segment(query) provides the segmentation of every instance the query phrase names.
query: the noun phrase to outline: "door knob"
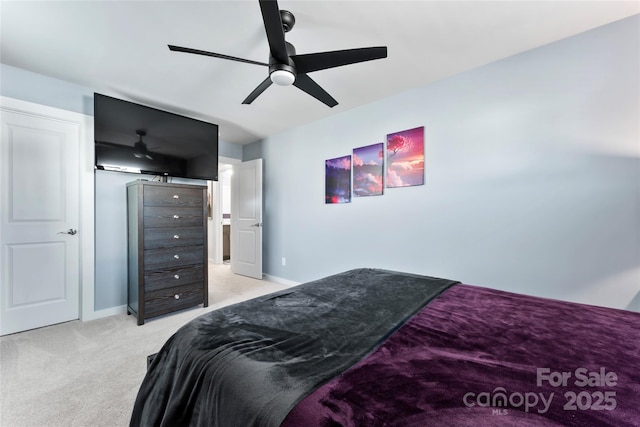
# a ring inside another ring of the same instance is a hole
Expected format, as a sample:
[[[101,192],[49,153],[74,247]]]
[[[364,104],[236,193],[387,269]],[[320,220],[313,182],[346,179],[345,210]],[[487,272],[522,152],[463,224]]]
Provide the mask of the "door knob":
[[[66,231],[62,232],[58,232],[57,234],[64,234],[73,235],[77,234],[77,230],[71,228]]]

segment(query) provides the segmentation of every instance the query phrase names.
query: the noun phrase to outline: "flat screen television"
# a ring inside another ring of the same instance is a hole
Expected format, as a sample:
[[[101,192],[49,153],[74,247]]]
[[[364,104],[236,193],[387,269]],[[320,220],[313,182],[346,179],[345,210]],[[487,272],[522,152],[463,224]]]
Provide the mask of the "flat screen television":
[[[218,125],[210,123],[127,101],[96,93],[94,93],[94,117],[95,169],[154,175],[165,178],[176,177],[218,181]]]

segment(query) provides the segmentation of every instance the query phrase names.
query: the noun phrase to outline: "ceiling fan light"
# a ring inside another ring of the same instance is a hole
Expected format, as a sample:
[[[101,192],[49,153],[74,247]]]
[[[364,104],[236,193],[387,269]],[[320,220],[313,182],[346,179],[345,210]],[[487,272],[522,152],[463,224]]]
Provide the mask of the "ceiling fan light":
[[[274,70],[270,75],[271,81],[276,84],[282,86],[288,86],[293,84],[295,80],[295,76],[292,72],[284,70]]]

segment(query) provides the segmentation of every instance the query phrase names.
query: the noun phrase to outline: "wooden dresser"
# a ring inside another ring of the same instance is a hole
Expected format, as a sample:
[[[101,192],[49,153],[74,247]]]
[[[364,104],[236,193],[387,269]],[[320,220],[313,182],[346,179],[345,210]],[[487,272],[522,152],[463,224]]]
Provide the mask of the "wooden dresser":
[[[128,231],[128,313],[136,315],[138,325],[142,325],[146,319],[201,304],[208,307],[207,230],[207,188],[203,186],[145,181],[135,181],[127,184]]]

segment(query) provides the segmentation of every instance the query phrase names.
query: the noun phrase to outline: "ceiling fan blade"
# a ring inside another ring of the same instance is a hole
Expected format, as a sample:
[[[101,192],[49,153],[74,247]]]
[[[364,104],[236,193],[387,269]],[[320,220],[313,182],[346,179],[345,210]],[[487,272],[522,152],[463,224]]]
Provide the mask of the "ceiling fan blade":
[[[272,57],[280,63],[288,64],[288,56],[279,8],[277,1],[273,0],[260,0],[259,2],[263,18],[266,33]]]
[[[252,64],[265,66],[269,65],[266,63],[235,57],[227,55],[221,54],[200,50],[183,47],[176,46],[172,45],[168,45],[169,49],[173,51],[196,54],[230,60]]]
[[[317,99],[325,104],[330,107],[336,106],[339,103],[332,97],[314,81],[308,75],[299,73],[296,77],[296,79],[293,84],[295,86]]]
[[[120,149],[132,150],[134,147],[129,145],[119,144],[111,142],[106,141],[102,141],[96,140],[95,143],[96,146],[103,146]]]
[[[250,104],[263,92],[272,84],[270,77],[268,77],[257,87],[256,87],[242,103],[243,104]]]
[[[336,67],[356,63],[385,58],[387,57],[387,47],[369,47],[317,53],[297,55],[292,55],[291,58],[294,62],[298,73],[306,73]]]

